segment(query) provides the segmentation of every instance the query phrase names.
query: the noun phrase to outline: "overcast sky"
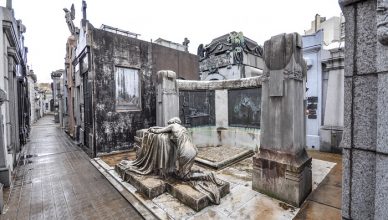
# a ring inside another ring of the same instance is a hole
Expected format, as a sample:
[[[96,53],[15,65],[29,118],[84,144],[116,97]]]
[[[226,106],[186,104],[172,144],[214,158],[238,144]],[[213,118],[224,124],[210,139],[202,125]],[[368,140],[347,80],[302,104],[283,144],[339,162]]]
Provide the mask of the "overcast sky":
[[[264,41],[276,34],[287,32],[297,32],[301,34],[310,27],[310,23],[317,13],[328,18],[334,16],[339,16],[341,12],[337,0],[234,0],[179,0],[140,0],[136,1],[122,0],[97,1],[87,0],[87,19],[97,28],[104,24],[141,34],[139,38],[147,41],[154,40],[160,37],[178,43],[182,43],[184,38],[188,37],[191,42],[189,46],[189,51],[195,54],[199,43],[209,44],[212,39],[232,31],[242,31],[248,37],[262,45]],[[76,15],[75,24],[79,28],[79,21],[82,16],[81,7],[83,0],[12,0],[16,19],[21,19],[27,28],[25,35],[25,45],[29,48],[28,59],[28,64],[38,76],[38,82],[51,82],[51,71],[64,68],[65,47],[66,41],[70,33],[66,24],[63,8],[69,8],[74,2]],[[1,0],[1,6],[5,5],[5,0]]]

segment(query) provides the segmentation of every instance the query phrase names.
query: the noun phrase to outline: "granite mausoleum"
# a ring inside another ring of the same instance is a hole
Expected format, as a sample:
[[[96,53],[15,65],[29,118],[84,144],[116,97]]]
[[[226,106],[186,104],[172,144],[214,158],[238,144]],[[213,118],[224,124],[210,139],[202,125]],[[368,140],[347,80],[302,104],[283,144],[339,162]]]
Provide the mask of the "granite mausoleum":
[[[388,71],[388,0],[340,0],[339,2],[346,20],[345,34],[345,104],[343,150],[343,178],[342,201],[342,219],[386,219],[388,215],[387,205],[388,201],[388,125],[387,121],[388,101],[387,91]]]

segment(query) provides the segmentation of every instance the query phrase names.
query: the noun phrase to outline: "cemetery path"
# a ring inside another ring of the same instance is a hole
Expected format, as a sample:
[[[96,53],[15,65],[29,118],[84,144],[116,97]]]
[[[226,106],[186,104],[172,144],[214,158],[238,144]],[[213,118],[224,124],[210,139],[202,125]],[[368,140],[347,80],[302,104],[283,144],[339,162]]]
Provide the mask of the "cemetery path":
[[[5,214],[0,215],[0,219],[143,219],[138,213],[105,178],[93,166],[89,161],[90,158],[59,128],[58,124],[54,124],[53,116],[45,116],[35,123],[32,129],[30,140],[23,150],[21,158],[18,165],[15,169],[13,186],[9,189],[9,193],[5,193],[4,200],[6,204],[4,210]]]

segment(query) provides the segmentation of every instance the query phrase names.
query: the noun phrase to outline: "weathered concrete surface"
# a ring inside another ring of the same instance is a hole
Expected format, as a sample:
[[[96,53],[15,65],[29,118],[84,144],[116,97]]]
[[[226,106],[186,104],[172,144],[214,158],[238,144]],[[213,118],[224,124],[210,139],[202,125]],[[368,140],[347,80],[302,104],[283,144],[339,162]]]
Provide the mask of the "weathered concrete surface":
[[[157,176],[145,175],[139,175],[129,171],[125,171],[125,169],[118,163],[115,167],[115,171],[120,175],[123,180],[128,182],[149,199],[153,199],[167,192],[182,203],[186,205],[196,211],[200,211],[211,204],[210,200],[208,199],[206,195],[193,188],[187,183],[171,179],[164,180]],[[223,181],[222,185],[218,187],[219,189],[221,198],[227,195],[230,191],[230,187],[228,182]]]
[[[261,75],[256,77],[252,77],[240,79],[231,80],[209,81],[203,81],[181,80],[177,80],[178,88],[184,90],[199,90],[203,89],[208,90],[220,90],[225,89],[242,88],[259,87],[262,83],[263,79]]]
[[[212,146],[208,147],[198,147],[198,153],[195,159],[197,163],[207,166],[214,169],[221,169],[225,167],[229,166],[234,163],[238,162],[247,158],[253,156],[254,152],[253,149],[249,149],[241,147],[218,146]]]
[[[304,107],[304,96],[305,90],[304,83],[306,72],[306,65],[302,55],[301,46],[302,48],[301,35],[295,33],[291,34],[281,34],[273,37],[264,43],[264,55],[265,67],[263,77],[265,77],[262,88],[262,103],[260,145],[259,151],[255,156],[253,160],[253,189],[298,207],[312,190],[311,174],[311,159],[307,154],[305,149],[306,145],[306,137]]]
[[[193,143],[198,147],[212,147],[221,146],[241,148],[251,149],[257,153],[260,143],[260,129],[251,128],[235,127],[220,127],[208,126],[204,126],[200,127],[189,128],[188,130],[193,139]]]
[[[90,219],[143,219],[129,202],[128,203],[98,171],[90,164],[88,156],[71,141],[53,122],[53,116],[46,116],[38,121],[33,127],[29,142],[26,146],[23,158],[17,166],[15,178],[13,186],[10,190],[10,199],[6,198],[7,203],[3,214],[0,219]]]
[[[388,52],[387,38],[388,34],[388,4],[386,0],[366,0],[362,1],[352,0],[339,0],[346,21],[345,32],[345,90],[344,94],[345,104],[343,150],[343,179],[342,202],[342,217],[346,219],[385,219],[388,215],[388,189],[387,185],[388,179],[387,171],[388,151],[387,139],[388,135],[387,120],[388,98],[387,94]]]
[[[178,90],[176,82],[176,73],[172,71],[166,70],[157,72],[157,86],[156,115],[156,125],[163,127],[168,125],[167,123],[170,119],[175,117],[179,117],[179,97]]]
[[[157,218],[164,219],[275,219],[294,219],[300,208],[296,208],[252,190],[252,158],[248,158],[216,172],[217,176],[221,179],[230,183],[231,192],[221,199],[221,205],[212,205],[198,212],[181,203],[180,201],[167,193],[165,193],[151,200],[149,200],[137,192],[136,188],[128,183],[122,181],[118,174],[113,171],[113,166],[118,163],[124,158],[132,159],[136,156],[134,152],[127,152],[110,155],[106,155],[101,158],[92,159],[98,161],[99,170],[107,170],[106,174],[115,179],[115,183],[121,184],[122,194],[126,192],[136,198],[128,199],[133,204],[141,204],[153,213]],[[310,154],[314,158],[312,162],[313,190],[320,190],[320,184],[325,178],[335,164],[324,160],[329,160],[338,163],[338,159],[331,159],[331,157],[340,158],[340,155],[326,154],[330,156],[321,157],[319,151],[318,154]],[[330,208],[331,203],[324,202],[334,194],[338,194],[334,201],[341,201],[340,195],[330,187],[321,192],[326,193],[330,196],[321,195],[316,201],[324,203],[320,207],[325,207]],[[341,178],[341,173],[333,182],[329,176],[331,186],[340,184]],[[192,169],[199,170],[208,170],[195,164]],[[323,213],[318,210],[313,209],[314,213]],[[330,216],[335,216],[335,213],[326,213]],[[342,169],[339,164],[337,168]],[[338,215],[339,210],[335,209]],[[311,209],[307,208],[308,212]]]

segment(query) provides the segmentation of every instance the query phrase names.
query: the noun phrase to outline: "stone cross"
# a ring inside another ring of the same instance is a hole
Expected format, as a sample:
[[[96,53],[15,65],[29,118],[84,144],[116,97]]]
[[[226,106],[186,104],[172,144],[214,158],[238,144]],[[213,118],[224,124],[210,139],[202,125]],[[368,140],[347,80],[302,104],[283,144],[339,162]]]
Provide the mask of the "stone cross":
[[[83,19],[86,20],[87,18],[86,14],[87,4],[85,0],[83,0],[82,3],[82,9]]]
[[[304,78],[306,74],[306,64],[303,58],[301,49],[302,47],[301,36],[295,32],[291,34],[281,34],[273,37],[264,43],[264,58],[265,64],[262,89],[262,101],[261,130],[260,151],[254,156],[253,163],[253,189],[286,202],[295,206],[299,206],[311,191],[312,187],[311,158],[307,154],[305,148],[305,142],[306,134],[305,130],[304,97],[305,88],[304,83]]]

